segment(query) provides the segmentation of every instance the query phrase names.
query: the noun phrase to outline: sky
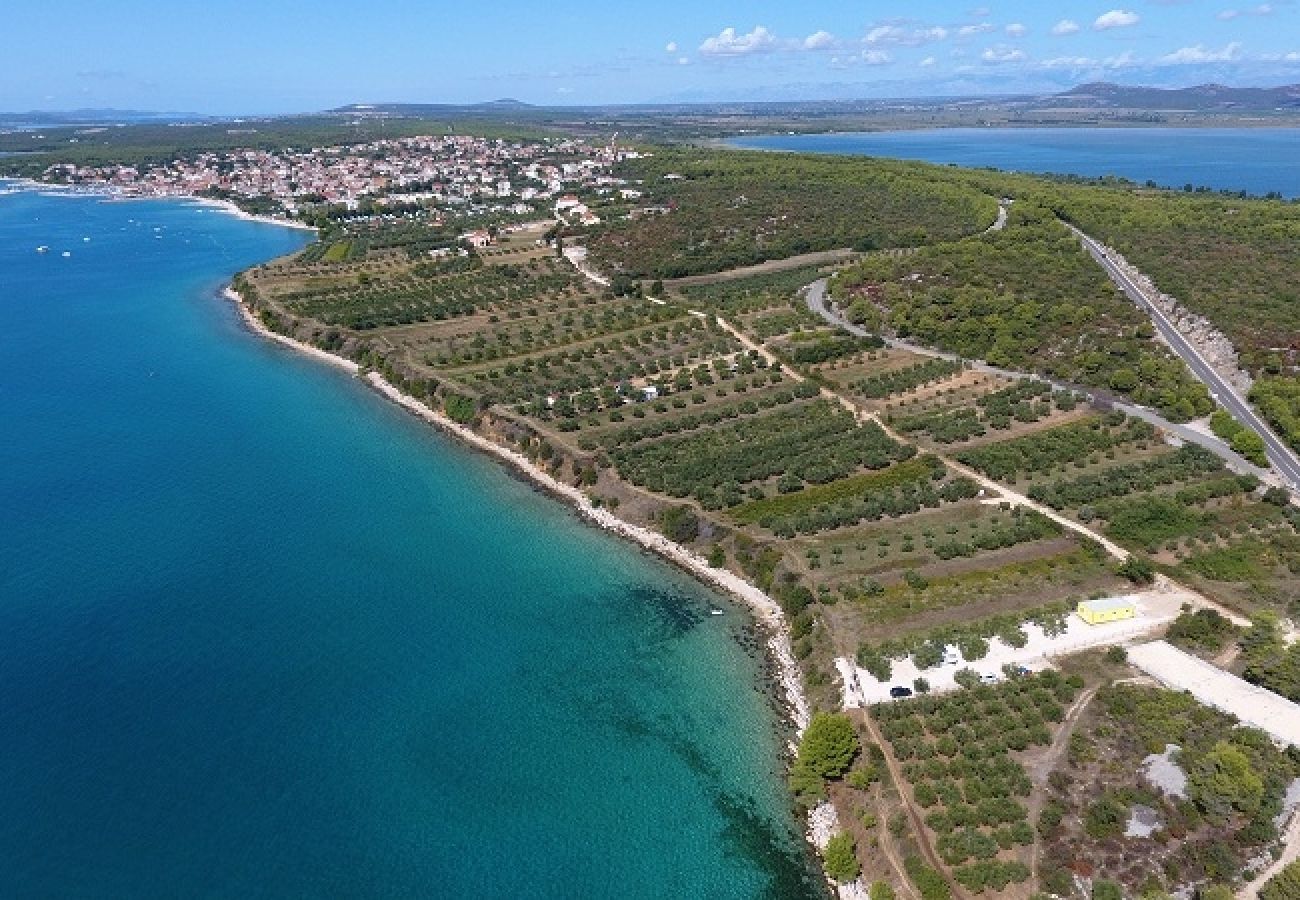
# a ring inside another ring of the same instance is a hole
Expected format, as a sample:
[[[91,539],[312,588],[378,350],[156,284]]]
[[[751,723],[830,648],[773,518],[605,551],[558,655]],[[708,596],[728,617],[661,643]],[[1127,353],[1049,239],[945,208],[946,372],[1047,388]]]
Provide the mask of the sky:
[[[898,0],[747,2],[680,0],[573,2],[402,0],[186,0],[46,0],[9,4],[0,21],[0,111],[112,108],[233,115],[308,111],[365,102],[465,103],[510,98],[543,105],[731,100],[803,100],[1047,92],[1097,80],[1160,86],[1182,86],[1213,81],[1237,86],[1300,83],[1300,0],[1052,0],[1033,2]]]

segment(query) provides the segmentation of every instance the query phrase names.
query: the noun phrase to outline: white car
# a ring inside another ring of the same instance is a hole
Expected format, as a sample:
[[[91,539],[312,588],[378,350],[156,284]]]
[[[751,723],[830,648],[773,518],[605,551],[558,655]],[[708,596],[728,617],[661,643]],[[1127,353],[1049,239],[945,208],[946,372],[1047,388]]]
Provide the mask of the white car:
[[[984,684],[994,684],[998,683],[1000,679],[996,674],[990,673],[985,673],[980,675],[980,682]]]

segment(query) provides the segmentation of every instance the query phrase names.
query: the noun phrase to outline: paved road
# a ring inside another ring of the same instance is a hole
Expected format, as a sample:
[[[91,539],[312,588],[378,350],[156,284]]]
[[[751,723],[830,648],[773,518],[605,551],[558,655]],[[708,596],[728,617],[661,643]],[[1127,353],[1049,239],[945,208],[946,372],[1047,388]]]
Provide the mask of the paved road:
[[[1159,308],[1147,302],[1139,288],[1108,254],[1102,245],[1073,226],[1069,226],[1092,256],[1103,268],[1114,283],[1119,286],[1138,307],[1148,313],[1164,338],[1186,364],[1196,377],[1207,385],[1220,404],[1241,423],[1252,429],[1263,439],[1269,461],[1294,490],[1300,490],[1300,460],[1272,431],[1234,387],[1222,378]]]
[[[1150,409],[1122,402],[1110,401],[1111,407],[1146,421],[1186,442],[1198,444],[1221,458],[1235,471],[1264,478],[1272,474],[1269,470],[1255,465],[1231,449],[1228,444],[1215,436],[1165,419]],[[869,336],[870,332],[849,322],[829,306],[826,299],[827,279],[820,279],[806,288],[805,298],[808,308],[827,322],[858,336]],[[1088,392],[1086,388],[1057,382],[1032,374],[999,368],[977,360],[965,360],[972,370],[1013,379],[1033,379],[1046,382],[1056,389]],[[922,355],[956,361],[960,359],[957,355],[936,350],[895,338],[883,337],[888,346]]]

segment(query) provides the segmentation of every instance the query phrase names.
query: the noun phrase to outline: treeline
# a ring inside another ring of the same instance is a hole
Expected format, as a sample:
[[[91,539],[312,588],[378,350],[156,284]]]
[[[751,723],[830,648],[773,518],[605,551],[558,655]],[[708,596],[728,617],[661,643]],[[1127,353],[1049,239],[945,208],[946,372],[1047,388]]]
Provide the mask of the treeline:
[[[854,382],[852,386],[853,390],[869,399],[881,399],[896,394],[903,393],[924,385],[944,379],[962,370],[963,362],[936,358],[927,360],[885,373],[865,377]]]
[[[894,442],[875,423],[859,424],[852,414],[821,399],[808,404],[778,409],[759,416],[683,435],[619,448],[609,453],[621,477],[649,489],[677,497],[694,496],[707,508],[736,505],[742,500],[741,486],[781,475],[821,485],[844,477],[859,468],[879,469],[915,454],[915,448]]]
[[[1214,454],[1198,445],[1188,444],[1173,452],[1150,459],[1111,467],[1099,472],[1032,486],[1028,492],[1030,498],[1058,509],[1078,507],[1112,497],[1118,497],[1223,470],[1223,464]],[[1243,483],[1251,489],[1259,483],[1257,479],[1245,475]]]
[[[1155,435],[1155,428],[1142,420],[1128,420],[1122,412],[1113,412],[1102,418],[1068,424],[1016,438],[961,451],[957,456],[958,461],[978,469],[993,478],[1000,480],[1052,469],[1057,466],[1082,460],[1095,452],[1106,451],[1126,443],[1152,439]]]

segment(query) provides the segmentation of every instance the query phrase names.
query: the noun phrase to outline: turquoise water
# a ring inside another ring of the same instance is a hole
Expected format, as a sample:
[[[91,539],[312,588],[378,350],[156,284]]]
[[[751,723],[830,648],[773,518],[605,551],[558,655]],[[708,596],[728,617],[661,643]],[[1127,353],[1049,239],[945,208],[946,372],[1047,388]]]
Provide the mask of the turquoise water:
[[[669,566],[579,522],[564,508],[381,400],[353,379],[249,335],[216,291],[235,270],[301,246],[303,234],[177,203],[57,198],[25,192],[0,197],[0,884],[0,896],[663,897],[793,897],[818,895],[781,783],[779,733],[745,615]]]
[[[1243,129],[1207,128],[959,128],[896,132],[754,136],[734,139],[734,145],[750,148],[882,156],[1014,171],[1092,176],[1116,175],[1138,182],[1153,181],[1162,186],[1183,188],[1186,184],[1256,194],[1278,192],[1285,197],[1300,197],[1300,129],[1274,128]]]

